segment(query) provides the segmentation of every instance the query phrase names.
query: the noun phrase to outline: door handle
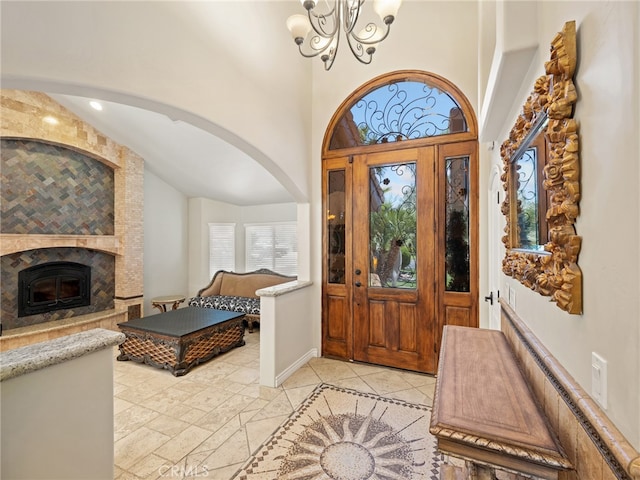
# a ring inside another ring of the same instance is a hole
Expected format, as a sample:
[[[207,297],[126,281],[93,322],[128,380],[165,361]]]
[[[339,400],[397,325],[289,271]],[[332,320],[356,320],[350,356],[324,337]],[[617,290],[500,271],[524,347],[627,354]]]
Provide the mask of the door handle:
[[[490,302],[490,305],[493,305],[493,299],[494,301],[493,292],[491,291],[489,296],[485,296],[484,298],[485,302]]]
[[[356,281],[355,284],[356,287],[361,287],[361,285],[362,285],[360,281]]]
[[[356,269],[355,272],[356,275],[360,275],[361,274],[361,270],[360,269]]]

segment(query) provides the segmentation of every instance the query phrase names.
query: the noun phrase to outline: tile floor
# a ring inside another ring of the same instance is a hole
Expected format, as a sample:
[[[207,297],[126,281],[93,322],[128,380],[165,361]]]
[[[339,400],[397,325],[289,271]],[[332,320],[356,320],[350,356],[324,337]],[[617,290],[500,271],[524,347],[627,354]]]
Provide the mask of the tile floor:
[[[312,359],[276,389],[259,386],[259,330],[245,334],[246,344],[193,369],[185,376],[175,377],[169,372],[133,362],[114,362],[115,480],[201,479],[230,480],[245,461],[295,409],[317,385],[323,382],[400,399],[413,403],[432,404],[435,377],[375,366],[318,358]]]

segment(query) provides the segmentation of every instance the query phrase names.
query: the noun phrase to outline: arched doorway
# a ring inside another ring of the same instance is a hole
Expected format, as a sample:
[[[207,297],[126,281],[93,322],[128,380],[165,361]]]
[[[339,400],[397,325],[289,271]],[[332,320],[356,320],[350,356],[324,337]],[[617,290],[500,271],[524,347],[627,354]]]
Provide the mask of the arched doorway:
[[[377,77],[355,91],[336,111],[326,131],[323,146],[323,263],[322,308],[323,355],[431,373],[436,373],[442,328],[446,323],[478,327],[478,182],[477,121],[468,100],[452,83],[434,74],[417,71],[400,71]]]

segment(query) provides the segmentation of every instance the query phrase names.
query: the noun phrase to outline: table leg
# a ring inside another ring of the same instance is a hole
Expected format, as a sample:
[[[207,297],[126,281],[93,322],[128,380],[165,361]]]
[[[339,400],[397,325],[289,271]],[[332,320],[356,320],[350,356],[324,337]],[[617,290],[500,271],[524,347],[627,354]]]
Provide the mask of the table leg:
[[[470,480],[496,480],[495,469],[487,466],[478,464],[474,462],[469,461],[466,462]]]
[[[165,304],[155,303],[153,303],[152,306],[159,309],[161,313],[165,313],[166,312],[166,308]],[[175,305],[174,308],[175,310]]]

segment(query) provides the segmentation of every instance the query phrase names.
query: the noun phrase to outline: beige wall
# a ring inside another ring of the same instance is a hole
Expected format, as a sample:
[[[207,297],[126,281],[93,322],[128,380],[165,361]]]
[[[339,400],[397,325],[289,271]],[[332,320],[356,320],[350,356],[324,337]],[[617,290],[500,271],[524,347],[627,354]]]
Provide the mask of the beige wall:
[[[234,145],[258,161],[282,183],[297,200],[305,201],[308,195],[309,176],[307,162],[303,161],[308,151],[308,123],[310,108],[310,71],[303,58],[296,58],[295,47],[285,26],[286,17],[299,6],[291,2],[237,1],[209,2],[5,2],[2,6],[2,62],[3,88],[16,88],[93,97],[149,109],[169,115],[174,121],[186,121],[214,134]]]
[[[188,261],[188,200],[184,195],[145,168],[144,189],[144,307],[145,315],[152,315],[160,312],[151,306],[151,299],[158,296],[173,295],[187,295]]]
[[[606,416],[583,388],[575,381],[542,344],[511,308],[503,302],[501,306],[501,328],[507,339],[537,402],[549,421],[549,426],[555,434],[567,459],[573,467],[570,471],[560,473],[557,479],[568,480],[610,480],[615,478],[640,479],[640,455]]]
[[[523,73],[523,87],[509,117],[502,127],[498,145],[504,140],[536,78],[544,73],[543,64],[548,58],[548,44],[566,21],[575,20],[577,25],[578,63],[575,80],[579,97],[575,113],[580,130],[582,168],[580,214],[575,228],[583,240],[579,261],[583,274],[583,315],[569,315],[541,296],[529,290],[510,277],[503,276],[501,292],[515,288],[515,310],[542,342],[586,391],[591,393],[591,353],[596,352],[608,361],[608,405],[604,412],[637,449],[640,445],[640,291],[640,223],[637,213],[640,209],[638,155],[638,133],[640,129],[638,114],[640,79],[638,75],[638,2],[539,2],[538,7],[538,34],[540,46],[531,71]],[[491,162],[501,164],[497,147]]]

